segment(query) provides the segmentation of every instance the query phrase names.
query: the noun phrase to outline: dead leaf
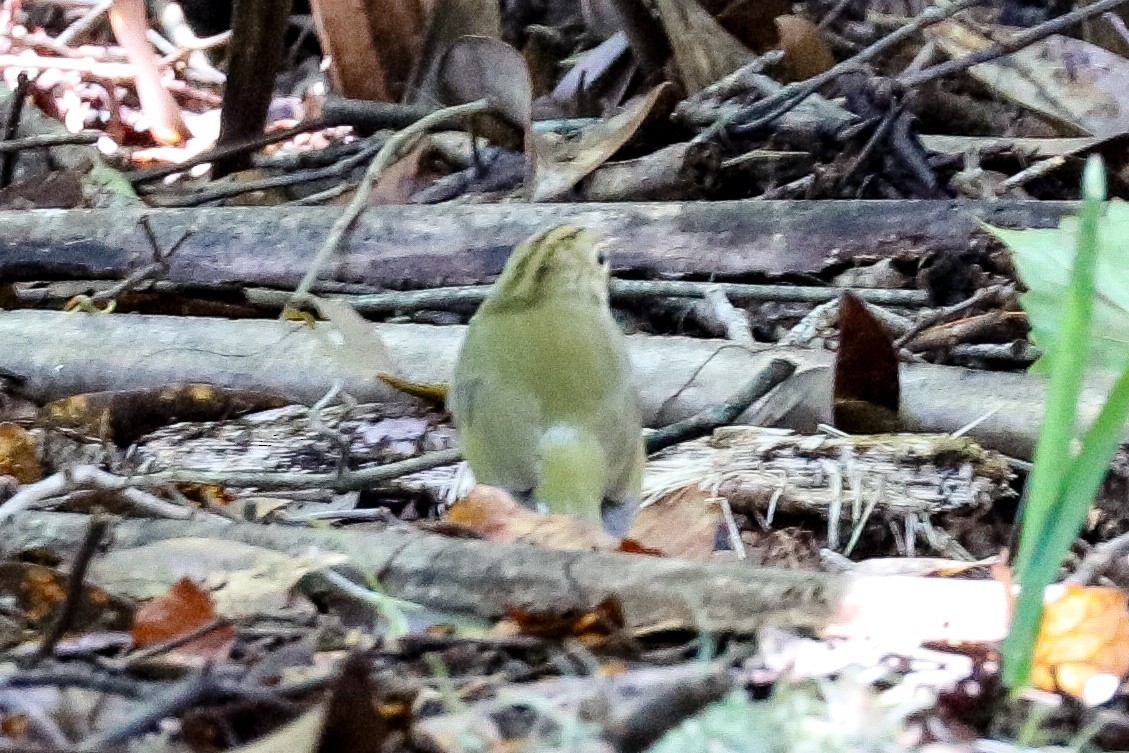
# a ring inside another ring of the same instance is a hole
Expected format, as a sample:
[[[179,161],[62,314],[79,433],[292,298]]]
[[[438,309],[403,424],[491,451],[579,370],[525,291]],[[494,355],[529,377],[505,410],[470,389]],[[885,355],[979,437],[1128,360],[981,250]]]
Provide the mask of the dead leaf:
[[[369,659],[365,653],[355,652],[343,661],[331,686],[325,717],[317,750],[321,753],[382,753],[389,748],[389,737],[398,729],[405,731],[410,726],[411,718],[410,704],[402,711],[404,704],[389,704],[382,702],[370,674]],[[394,706],[402,710],[393,716],[385,715]]]
[[[696,93],[752,60],[754,54],[727,31],[695,0],[656,0],[655,5],[673,51],[675,61],[688,94]]]
[[[412,103],[441,104],[443,96],[440,84],[440,70],[447,52],[455,47],[461,37],[468,36],[502,39],[500,5],[496,0],[434,0],[427,21],[427,25],[410,81],[410,87],[404,98],[405,102]]]
[[[311,296],[310,300],[321,317],[327,320],[340,339],[333,351],[334,356],[340,364],[360,375],[371,377],[380,372],[395,374],[398,370],[387,347],[371,322],[367,321],[347,302],[337,299]]]
[[[503,489],[478,484],[470,493],[453,504],[447,514],[447,519],[492,541],[505,542],[523,542],[560,550],[616,550],[619,542],[601,528],[567,515],[538,513],[523,506]]]
[[[335,91],[349,98],[394,102],[400,100],[412,71],[423,34],[430,2],[426,0],[398,0],[394,2],[332,2],[328,0],[311,0],[311,9],[323,52],[330,62],[329,75]]]
[[[783,82],[802,81],[825,72],[835,65],[835,59],[829,47],[818,28],[815,24],[803,17],[788,14],[775,17],[775,24],[779,38],[779,48],[785,52],[776,76]]]
[[[40,564],[21,562],[0,562],[0,597],[6,605],[6,619],[19,622],[21,628],[42,631],[50,624],[65,600],[67,584],[65,576],[54,569]],[[82,596],[72,626],[72,632],[95,630],[126,630],[131,622],[135,606],[125,600],[111,595],[100,587],[85,583]]]
[[[131,632],[135,647],[144,648],[169,641],[192,632],[216,621],[217,614],[210,595],[189,578],[181,578],[164,594],[141,605],[136,612]],[[234,645],[235,631],[231,625],[222,625],[172,651],[179,661],[197,665],[225,659]]]
[[[898,431],[899,389],[898,361],[889,336],[857,296],[848,291],[840,297],[840,341],[836,357],[834,381],[834,422],[837,427],[850,433],[874,434]]]
[[[442,409],[445,405],[448,389],[447,384],[439,384],[419,383],[406,380],[384,372],[380,372],[376,375],[380,380],[398,391],[415,397],[430,406]]]
[[[31,483],[42,479],[42,468],[38,459],[36,445],[27,431],[11,422],[0,423],[0,476],[12,476],[22,484]]]
[[[180,421],[213,421],[236,417],[247,413],[281,407],[291,403],[285,397],[276,394],[190,383],[169,385],[158,388],[87,393],[49,402],[40,411],[39,420],[50,427],[69,428],[89,436],[109,439],[120,445],[126,445],[156,428]]]
[[[976,79],[1007,99],[1037,111],[1070,127],[1075,135],[1111,136],[1129,130],[1129,61],[1092,44],[1070,37],[1052,35],[1003,58],[973,66],[968,72]],[[994,45],[994,40],[953,21],[944,21],[927,28],[925,33],[952,57],[958,59]]]
[[[571,116],[579,116],[575,106],[583,92],[589,91],[622,61],[626,58],[629,48],[627,35],[621,31],[613,35],[597,46],[582,53],[571,68],[562,76],[550,95],[551,100],[564,109]]]
[[[188,537],[165,540],[134,548],[115,550],[92,562],[89,577],[110,591],[141,599],[153,598],[164,593],[181,578],[188,577],[210,591],[217,613],[233,619],[258,612],[270,612],[292,605],[291,589],[307,573],[347,562],[345,555],[327,552],[312,552],[298,557],[232,541]]]
[[[792,0],[736,0],[725,7],[716,17],[717,21],[749,49],[758,54],[762,54],[778,46],[779,32],[774,22],[779,16],[792,13]]]
[[[722,511],[717,498],[707,493],[696,484],[684,487],[662,497],[642,508],[637,515],[627,537],[647,548],[659,550],[666,556],[700,560],[709,559],[715,550],[718,529],[723,523]]]
[[[516,623],[521,633],[547,640],[561,640],[567,638],[575,638],[590,646],[598,643],[618,632],[622,632],[626,624],[623,613],[622,606],[615,597],[607,597],[589,611],[567,610],[563,612],[548,611],[535,613],[512,608],[507,611],[507,616]]]
[[[1050,691],[1062,691],[1091,704],[1105,703],[1129,672],[1129,621],[1127,613],[1129,594],[1119,589],[1103,587],[1084,587],[1067,583],[1058,596],[1047,601],[1033,659],[1032,682],[1039,688]],[[1110,676],[1109,694],[1094,698],[1095,687],[1087,683],[1103,675]]]
[[[499,39],[477,36],[463,36],[449,49],[442,62],[439,75],[439,85],[444,103],[459,104],[485,98],[505,123],[499,123],[488,116],[477,118],[476,122],[484,136],[503,147],[519,150],[531,131],[532,105],[532,85],[525,61],[520,52]]]
[[[369,206],[411,203],[412,196],[430,185],[445,174],[435,169],[431,156],[433,151],[429,139],[425,137],[418,141],[412,149],[382,172],[372,189],[369,200]]]
[[[549,201],[563,198],[576,184],[613,156],[638,130],[654,112],[662,99],[672,95],[670,84],[662,84],[653,88],[645,95],[629,102],[619,114],[599,123],[566,135],[551,133],[537,133],[533,135],[535,164],[529,200],[536,202]]]

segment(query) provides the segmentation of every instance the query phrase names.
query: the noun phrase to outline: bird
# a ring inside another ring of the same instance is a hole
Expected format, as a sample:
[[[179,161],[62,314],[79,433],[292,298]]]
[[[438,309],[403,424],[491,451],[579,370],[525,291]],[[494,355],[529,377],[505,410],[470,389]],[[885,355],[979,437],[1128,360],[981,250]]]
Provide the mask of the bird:
[[[515,247],[496,282],[471,320],[454,369],[447,404],[460,437],[463,453],[478,483],[502,487],[527,506],[544,511],[571,515],[604,527],[610,533],[621,538],[628,532],[640,499],[645,452],[641,435],[642,413],[628,355],[626,339],[612,315],[608,295],[609,268],[605,242],[594,231],[575,225],[561,225],[536,234]]]

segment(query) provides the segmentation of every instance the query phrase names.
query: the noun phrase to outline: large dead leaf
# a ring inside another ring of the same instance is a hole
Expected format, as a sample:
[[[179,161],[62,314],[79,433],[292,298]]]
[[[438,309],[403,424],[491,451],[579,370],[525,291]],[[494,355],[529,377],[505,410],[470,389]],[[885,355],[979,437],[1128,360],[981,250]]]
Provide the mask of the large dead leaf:
[[[704,491],[697,485],[691,485],[665,495],[640,510],[631,527],[628,538],[648,548],[660,551],[667,556],[702,560],[710,558],[715,550],[718,530],[723,521],[719,500]]]
[[[430,3],[425,0],[416,0],[336,2],[329,0],[311,0],[311,7],[322,49],[330,61],[329,74],[335,90],[347,97],[383,101],[399,101],[412,71]]]
[[[1036,686],[1046,690],[1060,690],[1091,703],[1105,703],[1120,684],[1120,680],[1129,674],[1129,621],[1127,617],[1127,593],[1115,588],[1068,586],[1060,594],[1048,600],[1035,651],[1032,680]],[[1093,683],[1102,676],[1106,676],[1109,682]],[[1095,696],[1104,687],[1109,691]]]
[[[700,5],[694,0],[656,0],[655,5],[672,48],[682,81],[688,93],[692,94],[701,90],[750,61],[754,54],[727,31]]]
[[[588,550],[593,549],[616,550],[619,542],[602,529],[568,515],[538,513],[523,506],[502,489],[479,484],[466,496],[451,506],[446,518],[490,540],[501,542],[524,542],[562,550]]]
[[[435,0],[428,16],[427,25],[418,55],[405,101],[438,104],[443,100],[439,87],[440,69],[449,50],[453,49],[461,36],[489,37],[500,41],[501,33],[500,4],[495,0]]]
[[[15,424],[8,422],[0,423],[0,476],[12,476],[22,484],[32,483],[42,478],[42,469],[39,463],[35,444],[28,432]]]
[[[515,49],[499,39],[481,36],[462,36],[447,52],[440,65],[438,85],[443,102],[456,105],[485,98],[505,123],[498,123],[489,116],[477,118],[476,125],[483,135],[500,145],[516,149],[527,140],[532,120],[532,84],[524,57]]]
[[[372,324],[366,320],[347,302],[336,299],[314,297],[312,301],[320,316],[328,320],[335,334],[340,338],[340,342],[336,342],[335,357],[340,363],[361,375],[372,377],[381,372],[394,374],[398,371],[389,351]]]
[[[131,632],[135,647],[142,648],[156,645],[193,632],[215,621],[217,616],[214,604],[209,594],[188,578],[181,578],[164,594],[142,605],[136,612]],[[235,631],[231,625],[223,625],[173,650],[179,661],[197,665],[226,659],[235,640]]]
[[[344,555],[326,552],[294,556],[237,542],[191,537],[166,540],[135,548],[114,550],[90,565],[90,578],[112,593],[126,594],[139,599],[155,597],[166,592],[181,578],[187,577],[209,589],[218,614],[233,618],[255,613],[276,611],[290,603],[290,590],[305,574],[348,561]]]
[[[1065,124],[1077,131],[1098,136],[1109,136],[1129,130],[1129,61],[1092,44],[1069,37],[1053,35],[1006,57],[974,66],[968,71],[971,75],[1004,97]],[[944,21],[928,28],[926,32],[953,58],[961,58],[996,44],[993,40],[953,21]]]
[[[581,180],[613,156],[638,130],[656,108],[657,103],[672,92],[668,84],[662,84],[653,88],[645,95],[629,102],[620,113],[606,120],[569,134],[535,133],[533,137],[535,163],[530,195],[532,201],[549,201],[562,198]]]
[[[898,431],[899,377],[897,357],[888,334],[854,294],[846,292],[840,298],[840,340],[836,358],[834,382],[834,418],[836,426],[850,433],[872,434]]]

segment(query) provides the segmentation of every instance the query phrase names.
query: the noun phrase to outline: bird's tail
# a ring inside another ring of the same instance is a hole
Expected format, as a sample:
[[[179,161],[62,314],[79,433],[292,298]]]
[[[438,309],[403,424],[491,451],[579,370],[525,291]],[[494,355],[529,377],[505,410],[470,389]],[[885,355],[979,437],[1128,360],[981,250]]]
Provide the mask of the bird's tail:
[[[534,498],[547,506],[550,512],[572,515],[601,526],[601,503],[607,475],[607,462],[603,448],[592,434],[567,424],[560,424],[549,428],[538,443],[538,453],[541,465],[538,485],[534,491]]]

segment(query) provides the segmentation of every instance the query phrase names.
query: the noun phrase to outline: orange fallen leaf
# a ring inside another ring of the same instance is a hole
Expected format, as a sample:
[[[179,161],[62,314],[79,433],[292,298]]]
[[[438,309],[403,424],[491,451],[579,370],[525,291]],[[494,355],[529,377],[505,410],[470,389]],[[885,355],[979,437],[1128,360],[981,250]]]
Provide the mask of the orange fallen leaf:
[[[35,482],[42,478],[42,470],[38,460],[35,444],[26,430],[11,422],[0,423],[0,475],[11,475],[23,484]]]
[[[523,506],[509,494],[500,488],[478,485],[469,494],[452,505],[447,515],[448,520],[463,526],[492,541],[529,543],[562,550],[588,550],[592,549],[615,550],[620,542],[602,529],[568,515],[538,513]]]
[[[666,495],[641,509],[631,527],[629,538],[648,550],[657,550],[668,556],[700,560],[710,558],[715,550],[718,529],[723,520],[720,506],[716,498],[695,485],[684,487]]]
[[[1066,585],[1061,593],[1046,603],[1043,621],[1035,650],[1032,680],[1037,687],[1046,690],[1059,690],[1088,702],[1109,700],[1092,698],[1087,692],[1087,682],[1099,676],[1111,676],[1119,680],[1129,674],[1129,621],[1127,613],[1128,593],[1115,588]],[[1118,682],[1112,682],[1112,688],[1116,689]]]
[[[137,610],[131,632],[136,647],[142,648],[166,642],[208,625],[217,619],[217,613],[210,595],[188,577],[182,577],[164,594],[144,604]],[[176,649],[178,657],[194,661],[210,661],[226,657],[236,635],[231,625],[223,625]]]

